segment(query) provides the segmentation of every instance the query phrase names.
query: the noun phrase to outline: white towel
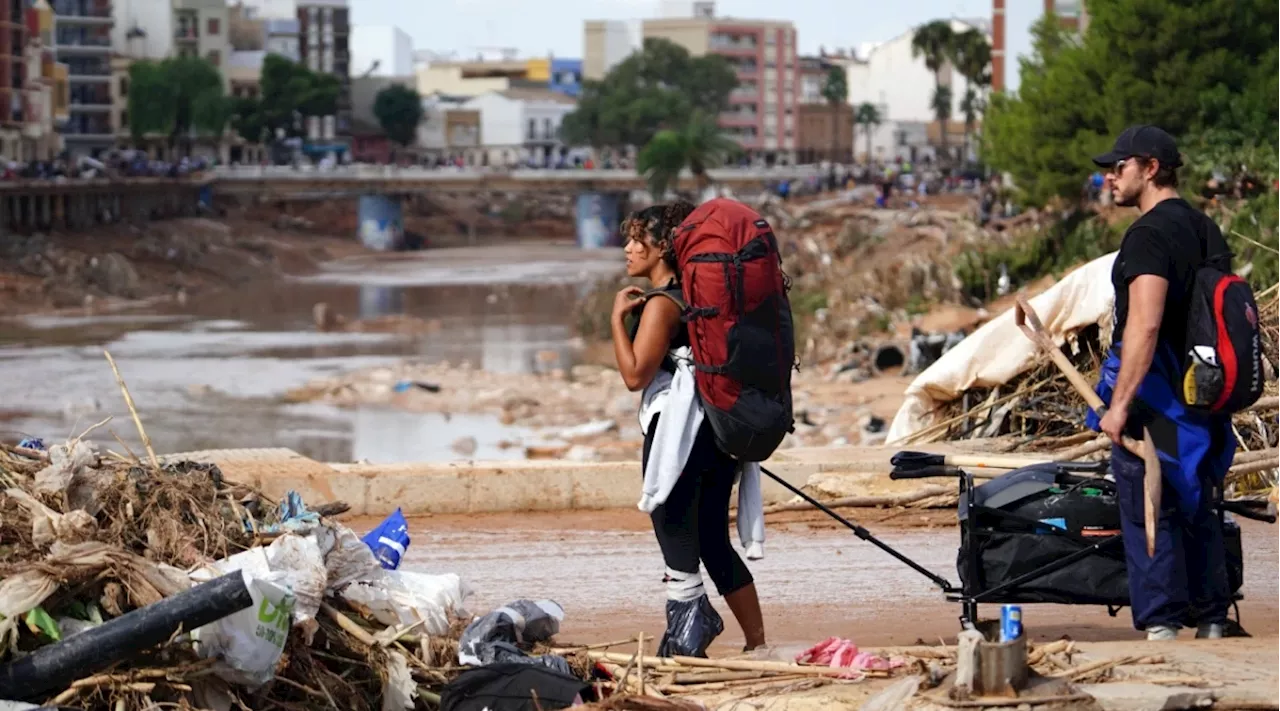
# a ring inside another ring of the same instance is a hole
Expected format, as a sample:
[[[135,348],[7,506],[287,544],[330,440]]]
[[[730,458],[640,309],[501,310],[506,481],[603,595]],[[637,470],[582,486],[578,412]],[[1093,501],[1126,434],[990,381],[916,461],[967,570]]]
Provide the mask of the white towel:
[[[649,460],[645,469],[639,509],[650,513],[665,502],[680,476],[705,416],[698,397],[690,349],[683,347],[669,352],[677,371],[673,376],[662,370],[643,391],[639,418],[642,429],[647,433],[653,417],[661,413],[650,448]],[[740,542],[749,560],[763,559],[764,522],[759,463],[741,462],[737,474],[739,502],[737,524]]]

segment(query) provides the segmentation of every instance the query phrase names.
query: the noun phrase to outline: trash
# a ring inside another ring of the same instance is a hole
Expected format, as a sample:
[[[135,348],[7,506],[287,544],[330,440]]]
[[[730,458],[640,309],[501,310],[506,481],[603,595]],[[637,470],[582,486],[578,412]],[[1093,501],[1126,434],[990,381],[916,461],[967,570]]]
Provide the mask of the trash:
[[[440,385],[432,383],[417,381],[398,381],[393,388],[393,391],[397,393],[404,393],[416,388],[431,393],[439,393],[442,389]]]
[[[363,540],[373,552],[375,557],[385,569],[394,570],[399,567],[402,557],[410,543],[407,523],[400,508],[388,516],[376,527],[365,536]]]
[[[886,659],[861,651],[851,640],[835,637],[831,637],[796,655],[795,661],[799,663],[823,665],[833,668],[845,668],[855,671],[872,670],[884,672],[904,665],[901,659]]]
[[[534,708],[547,709],[559,709],[581,704],[589,686],[572,675],[541,667],[512,663],[500,663],[464,672],[446,686],[441,694],[440,711],[529,711]]]
[[[296,532],[309,530],[320,522],[320,514],[307,508],[300,494],[293,490],[289,490],[279,504],[278,509],[279,523],[264,527],[262,530],[266,532],[276,532],[283,531]]]
[[[473,621],[464,631],[459,641],[458,659],[460,664],[478,666],[494,663],[499,656],[494,643],[505,643],[509,645],[527,645],[548,640],[558,632],[560,623],[564,618],[564,609],[557,603],[550,600],[533,601],[521,599],[493,611]]]
[[[695,657],[705,657],[707,648],[724,630],[723,619],[711,605],[706,595],[703,594],[692,600],[682,601],[668,599],[666,603],[667,627],[658,649],[658,657],[682,656]]]
[[[398,570],[394,571],[379,571],[376,577],[352,583],[341,590],[337,595],[343,600],[367,611],[377,621],[386,626],[406,626],[422,621],[428,634],[435,636],[446,634],[455,619],[464,619],[469,616],[465,608],[466,599],[472,594],[471,589],[455,574],[433,575]]]
[[[237,575],[226,575],[124,615],[58,643],[41,647],[29,654],[0,667],[0,698],[30,700],[42,698],[47,692],[63,688],[120,660],[167,641],[178,631],[211,623],[242,613],[257,616],[248,581]]]
[[[604,420],[597,420],[561,430],[557,436],[560,439],[570,441],[588,438],[600,435],[617,429],[617,424],[615,420],[609,419]]]
[[[28,449],[38,451],[44,451],[46,448],[44,443],[41,438],[28,437],[21,439],[17,446],[23,449]]]
[[[283,573],[270,573],[261,577],[247,568],[228,575],[238,574],[252,599],[252,605],[234,614],[195,630],[192,636],[202,657],[215,658],[220,662],[215,668],[217,675],[229,682],[257,688],[271,679],[287,640],[296,601]]]

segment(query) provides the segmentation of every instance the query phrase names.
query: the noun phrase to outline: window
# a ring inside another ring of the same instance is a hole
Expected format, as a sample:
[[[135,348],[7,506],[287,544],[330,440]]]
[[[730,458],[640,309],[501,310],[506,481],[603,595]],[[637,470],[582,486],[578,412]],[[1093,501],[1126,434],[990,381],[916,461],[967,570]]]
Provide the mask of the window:
[[[127,129],[129,125],[129,117],[128,110],[126,109],[121,112],[120,124],[121,128]]]
[[[206,57],[209,62],[216,67],[216,66],[220,66],[220,52],[217,50],[211,50],[207,53]]]
[[[219,18],[207,18],[207,34],[212,35],[210,36],[218,35],[220,31],[220,22]]]
[[[129,84],[128,77],[121,77],[119,83],[119,95],[122,97],[127,97],[128,95]]]
[[[544,135],[542,136],[546,139],[551,139],[553,135],[550,118],[543,118],[543,129]]]
[[[536,138],[536,119],[528,119],[527,135],[527,139],[532,140]]]

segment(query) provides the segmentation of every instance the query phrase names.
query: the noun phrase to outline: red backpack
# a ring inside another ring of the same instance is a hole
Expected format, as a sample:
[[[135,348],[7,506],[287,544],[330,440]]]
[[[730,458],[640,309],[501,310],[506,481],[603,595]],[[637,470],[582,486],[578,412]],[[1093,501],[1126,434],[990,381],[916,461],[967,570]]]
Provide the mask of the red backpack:
[[[777,241],[769,223],[750,207],[729,199],[717,198],[702,204],[677,227],[674,243],[684,300],[683,319],[687,322],[699,395],[720,449],[741,461],[765,461],[776,449],[793,428],[791,377],[795,356],[793,321]]]

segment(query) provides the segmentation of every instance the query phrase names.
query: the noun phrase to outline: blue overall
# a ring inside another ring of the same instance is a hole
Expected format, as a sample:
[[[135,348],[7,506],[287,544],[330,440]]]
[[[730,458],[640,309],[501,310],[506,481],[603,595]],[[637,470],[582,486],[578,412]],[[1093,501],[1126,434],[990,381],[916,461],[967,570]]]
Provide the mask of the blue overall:
[[[1157,625],[1177,627],[1226,622],[1231,599],[1220,520],[1212,506],[1233,459],[1236,445],[1229,417],[1208,415],[1185,408],[1172,384],[1177,382],[1177,357],[1171,345],[1159,343],[1150,369],[1140,386],[1130,416],[1130,435],[1141,437],[1140,425],[1148,428],[1160,456],[1163,486],[1154,557],[1146,553],[1143,481],[1143,460],[1119,446],[1113,446],[1112,470],[1116,481],[1134,624],[1139,631]],[[1103,363],[1097,393],[1109,404],[1120,366],[1118,342]],[[1099,430],[1099,418],[1091,411],[1086,419],[1090,429]]]

